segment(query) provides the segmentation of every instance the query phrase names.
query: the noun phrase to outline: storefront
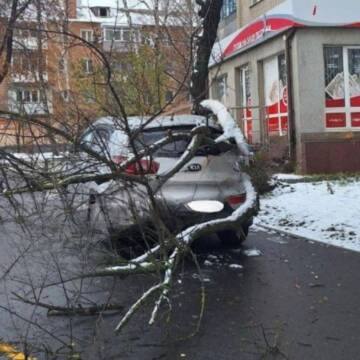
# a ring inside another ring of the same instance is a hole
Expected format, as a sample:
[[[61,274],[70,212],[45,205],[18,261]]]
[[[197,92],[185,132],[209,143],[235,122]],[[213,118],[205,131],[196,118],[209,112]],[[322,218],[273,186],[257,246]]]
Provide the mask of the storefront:
[[[218,43],[213,49],[213,60],[210,65],[211,96],[218,99],[217,84],[219,79],[225,79],[221,92],[228,107],[234,109],[247,137],[250,142],[263,145],[282,144],[292,145],[300,171],[307,173],[318,172],[360,171],[360,119],[360,2],[356,0],[343,0],[340,5],[336,0],[302,1],[288,0],[273,9],[257,20],[232,34]]]

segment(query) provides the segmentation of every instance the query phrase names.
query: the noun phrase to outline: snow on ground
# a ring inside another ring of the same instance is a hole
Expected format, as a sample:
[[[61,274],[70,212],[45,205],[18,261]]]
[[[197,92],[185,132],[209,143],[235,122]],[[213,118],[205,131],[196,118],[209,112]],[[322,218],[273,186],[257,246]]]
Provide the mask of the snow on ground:
[[[276,180],[300,180],[304,178],[304,176],[295,174],[284,174],[281,173],[273,175],[273,178]]]
[[[258,257],[262,255],[261,251],[257,249],[244,249],[246,250],[242,250],[242,252],[245,256],[250,257]]]
[[[276,229],[288,232],[298,236],[360,252],[360,180],[347,180],[326,182],[326,181],[314,183],[280,184],[272,193],[265,196],[261,199],[261,211],[255,221],[255,225],[264,225]]]
[[[240,270],[243,269],[243,266],[239,264],[230,264],[229,267],[231,269],[236,269]]]

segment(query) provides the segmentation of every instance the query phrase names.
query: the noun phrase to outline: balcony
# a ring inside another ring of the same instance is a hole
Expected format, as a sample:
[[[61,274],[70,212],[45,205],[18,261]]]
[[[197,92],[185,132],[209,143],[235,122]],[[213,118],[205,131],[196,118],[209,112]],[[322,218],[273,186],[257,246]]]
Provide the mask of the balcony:
[[[30,115],[46,115],[53,112],[53,109],[51,92],[48,90],[46,95],[47,99],[47,105],[44,99],[42,101],[42,98],[40,90],[28,88],[20,88],[14,88],[8,91],[8,105],[9,111],[19,113]]]
[[[40,82],[40,76],[39,72],[28,72],[26,73],[12,73],[12,74],[11,78],[13,83],[36,83]],[[47,71],[42,73],[42,78],[44,82],[48,82],[48,75]]]
[[[14,103],[10,102],[9,105],[9,110],[12,112],[26,114],[31,116],[32,115],[43,115],[52,114],[53,111],[52,106],[49,106],[47,110],[45,105],[44,107],[44,104],[36,103]]]
[[[30,50],[34,50],[38,49],[38,38],[36,37],[23,37],[15,36],[13,40],[13,45],[14,49],[24,50],[25,49]],[[46,41],[42,41],[42,48],[45,49],[47,48],[47,43]]]

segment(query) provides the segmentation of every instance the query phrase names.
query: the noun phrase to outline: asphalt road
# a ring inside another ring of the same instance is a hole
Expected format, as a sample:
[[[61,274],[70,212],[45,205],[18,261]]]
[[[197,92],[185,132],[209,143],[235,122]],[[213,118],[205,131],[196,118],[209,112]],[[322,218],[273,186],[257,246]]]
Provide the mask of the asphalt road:
[[[210,280],[207,286],[206,308],[198,335],[186,340],[176,339],[190,332],[190,324],[194,325],[198,311],[198,305],[191,296],[197,292],[194,281],[185,285],[177,301],[179,306],[174,311],[173,325],[165,337],[164,328],[157,333],[166,338],[162,341],[152,333],[138,334],[138,340],[134,342],[127,354],[119,355],[125,359],[164,359],[225,360],[282,359],[351,360],[360,359],[360,271],[360,254],[297,239],[261,232],[255,232],[250,235],[247,246],[257,247],[264,254],[259,257],[247,257],[222,248],[215,241],[209,251],[221,258],[220,264],[204,268],[205,274]],[[231,263],[241,263],[244,267],[243,271],[229,268]]]
[[[22,325],[23,320],[5,310],[0,310],[0,338],[23,348],[24,342],[37,344],[37,350],[46,348],[57,347],[57,359],[66,359],[61,341],[73,343],[75,349],[82,352],[82,359],[174,360],[179,359],[204,360],[296,359],[353,360],[360,359],[360,254],[299,239],[259,231],[250,233],[246,247],[261,249],[262,256],[248,257],[233,249],[225,248],[215,239],[204,239],[195,250],[205,279],[206,295],[204,312],[201,318],[201,284],[196,266],[190,261],[186,261],[180,267],[172,297],[172,312],[165,312],[161,320],[151,329],[146,324],[152,308],[146,308],[139,313],[121,335],[113,336],[113,329],[119,320],[119,314],[105,315],[100,317],[46,318],[46,312],[41,309],[33,310],[25,305],[13,302],[12,290],[18,291],[25,286],[19,276],[20,270],[37,278],[46,270],[46,280],[51,279],[52,274],[44,261],[44,253],[39,251],[38,256],[42,261],[26,262],[26,267],[14,265],[11,280],[2,289],[0,306],[15,310],[25,318],[30,319],[34,325]],[[109,279],[93,282],[84,289],[89,298],[98,299],[112,291],[114,299],[127,306],[154,280],[142,277],[134,279],[119,279],[115,282]],[[0,231],[0,262],[4,270],[15,259],[9,255],[14,249],[8,240],[9,232]],[[66,300],[59,289],[53,289],[44,298],[59,305]],[[70,267],[74,260],[71,253],[79,250],[68,246],[66,263]],[[37,352],[38,359],[51,357]],[[201,322],[199,331],[193,335],[200,318]],[[242,265],[243,269],[238,268],[233,264]]]

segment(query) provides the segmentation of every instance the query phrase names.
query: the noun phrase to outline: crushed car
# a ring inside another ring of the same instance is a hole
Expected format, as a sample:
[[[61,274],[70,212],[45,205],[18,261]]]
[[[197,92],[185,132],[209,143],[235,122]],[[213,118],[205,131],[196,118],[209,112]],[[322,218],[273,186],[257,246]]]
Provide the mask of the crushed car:
[[[152,120],[142,117],[128,117],[127,122],[127,129],[119,125],[118,119],[110,117],[99,118],[84,133],[81,140],[82,146],[104,156],[116,165],[123,164],[134,156],[134,152],[141,153],[170,136],[174,140],[156,148],[151,157],[144,157],[126,166],[123,171],[129,175],[142,175],[155,180],[171,171],[186,154],[193,130],[199,128],[206,128],[206,142],[198,147],[190,160],[156,189],[152,188],[156,204],[169,229],[176,232],[197,224],[228,217],[246,201],[246,191],[243,180],[242,165],[246,158],[241,151],[242,146],[246,148],[246,143],[237,144],[236,137],[232,140],[224,136],[224,132],[238,132],[242,136],[239,129],[230,129],[213,114],[212,116],[183,115],[159,116]],[[87,208],[82,207],[87,212],[88,220],[106,228],[111,235],[116,234],[119,238],[128,236],[140,224],[146,223],[151,217],[149,211],[151,207],[146,187],[129,181],[125,183],[115,181],[93,182],[85,185],[90,196]],[[226,243],[239,244],[245,240],[252,222],[252,216],[230,228],[216,232],[220,239]],[[105,166],[97,171],[105,172],[110,170]],[[84,161],[88,155],[83,156]]]

